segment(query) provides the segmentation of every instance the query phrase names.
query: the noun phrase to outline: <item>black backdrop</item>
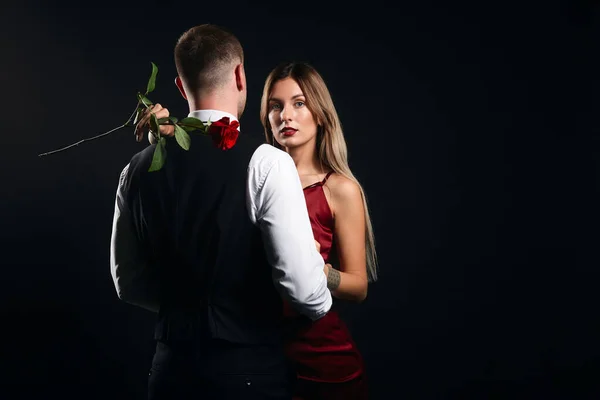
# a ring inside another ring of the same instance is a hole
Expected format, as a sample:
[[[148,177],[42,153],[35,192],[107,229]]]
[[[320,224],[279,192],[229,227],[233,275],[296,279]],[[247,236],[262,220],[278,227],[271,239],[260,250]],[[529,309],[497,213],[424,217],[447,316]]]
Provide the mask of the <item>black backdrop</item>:
[[[131,156],[147,144],[135,143],[130,129],[41,159],[36,155],[103,132],[124,123],[135,105],[135,92],[144,89],[152,60],[160,69],[153,100],[166,104],[177,117],[187,113],[187,105],[173,85],[175,74],[172,52],[177,36],[191,26],[207,22],[222,24],[236,33],[245,47],[249,94],[242,122],[244,132],[260,135],[259,102],[265,76],[279,61],[291,59],[311,62],[326,78],[346,132],[351,166],[366,190],[371,207],[380,261],[380,278],[363,304],[346,306],[343,313],[366,359],[373,399],[449,399],[580,398],[596,394],[600,359],[596,273],[598,161],[596,129],[589,117],[590,88],[597,88],[597,79],[590,73],[596,47],[598,13],[571,3],[462,3],[425,0],[392,5],[374,1],[353,4],[321,2],[274,2],[255,5],[227,2],[192,2],[167,5],[155,1],[76,4],[23,0],[2,11],[2,126],[2,254],[0,399],[45,398],[51,394],[89,399],[143,399],[152,350],[153,315],[118,301],[109,275],[109,241],[117,177]]]

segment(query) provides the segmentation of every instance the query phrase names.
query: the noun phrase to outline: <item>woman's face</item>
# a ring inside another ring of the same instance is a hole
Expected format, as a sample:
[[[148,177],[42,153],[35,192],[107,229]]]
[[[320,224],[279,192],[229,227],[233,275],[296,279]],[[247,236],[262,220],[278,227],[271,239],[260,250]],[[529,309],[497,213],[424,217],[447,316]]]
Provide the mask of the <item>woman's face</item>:
[[[317,124],[311,112],[305,104],[306,99],[297,82],[291,78],[287,78],[278,81],[273,85],[268,104],[269,110],[268,116],[274,138],[281,146],[289,148],[296,148],[307,144],[316,140],[317,130]]]

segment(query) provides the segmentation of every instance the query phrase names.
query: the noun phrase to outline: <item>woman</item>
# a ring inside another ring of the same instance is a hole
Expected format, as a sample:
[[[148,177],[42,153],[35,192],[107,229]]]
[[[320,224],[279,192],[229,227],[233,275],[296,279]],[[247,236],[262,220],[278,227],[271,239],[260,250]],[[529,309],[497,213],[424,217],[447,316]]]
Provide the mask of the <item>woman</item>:
[[[276,67],[269,75],[265,83],[261,104],[261,120],[269,143],[288,152],[295,162],[303,187],[312,228],[327,266],[328,285],[335,298],[359,302],[366,298],[368,282],[377,279],[374,239],[364,192],[348,166],[347,149],[339,119],[325,82],[314,68],[304,63],[285,63]],[[363,360],[347,328],[334,307],[325,317],[313,322],[302,316],[285,303],[284,312],[287,320],[286,349],[288,355],[296,364],[298,380],[294,398],[310,400],[323,399],[366,399],[367,393]]]

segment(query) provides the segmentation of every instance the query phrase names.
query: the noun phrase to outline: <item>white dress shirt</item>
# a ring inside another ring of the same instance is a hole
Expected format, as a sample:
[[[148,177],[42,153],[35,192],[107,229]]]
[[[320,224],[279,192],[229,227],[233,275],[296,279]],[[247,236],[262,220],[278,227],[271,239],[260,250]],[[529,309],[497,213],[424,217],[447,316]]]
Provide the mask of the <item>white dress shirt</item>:
[[[324,272],[324,261],[316,247],[300,180],[293,160],[287,153],[266,143],[256,149],[248,166],[246,193],[246,202],[250,220],[261,229],[268,262],[272,267],[272,279],[279,294],[299,312],[316,321],[331,309],[332,299]],[[129,164],[122,171],[117,191],[111,243],[111,273],[118,296],[122,300],[158,313],[156,294],[157,283],[152,281],[143,262],[144,258],[140,253],[130,216],[123,204],[122,189]],[[196,110],[188,115],[204,121],[215,121],[225,116],[229,117],[230,121],[237,120],[234,115],[218,110]]]

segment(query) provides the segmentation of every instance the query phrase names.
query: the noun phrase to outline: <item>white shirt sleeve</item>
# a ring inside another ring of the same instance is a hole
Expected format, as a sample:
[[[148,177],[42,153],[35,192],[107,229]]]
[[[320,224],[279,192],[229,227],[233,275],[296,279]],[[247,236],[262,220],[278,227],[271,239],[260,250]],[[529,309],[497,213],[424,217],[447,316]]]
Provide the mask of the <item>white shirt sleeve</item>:
[[[317,250],[306,206],[306,202],[298,174],[292,159],[287,153],[267,144],[263,144],[255,151],[248,168],[247,204],[250,217],[253,223],[259,226],[263,236],[268,260],[273,269],[273,280],[278,291],[296,310],[314,320],[321,318],[328,312],[332,304],[331,294],[327,287],[323,258]]]
[[[147,265],[140,249],[129,210],[125,205],[124,186],[128,171],[129,163],[121,173],[117,190],[112,230],[110,252],[110,262],[111,274],[118,297],[125,302],[141,307],[153,312],[158,312],[157,285]]]

